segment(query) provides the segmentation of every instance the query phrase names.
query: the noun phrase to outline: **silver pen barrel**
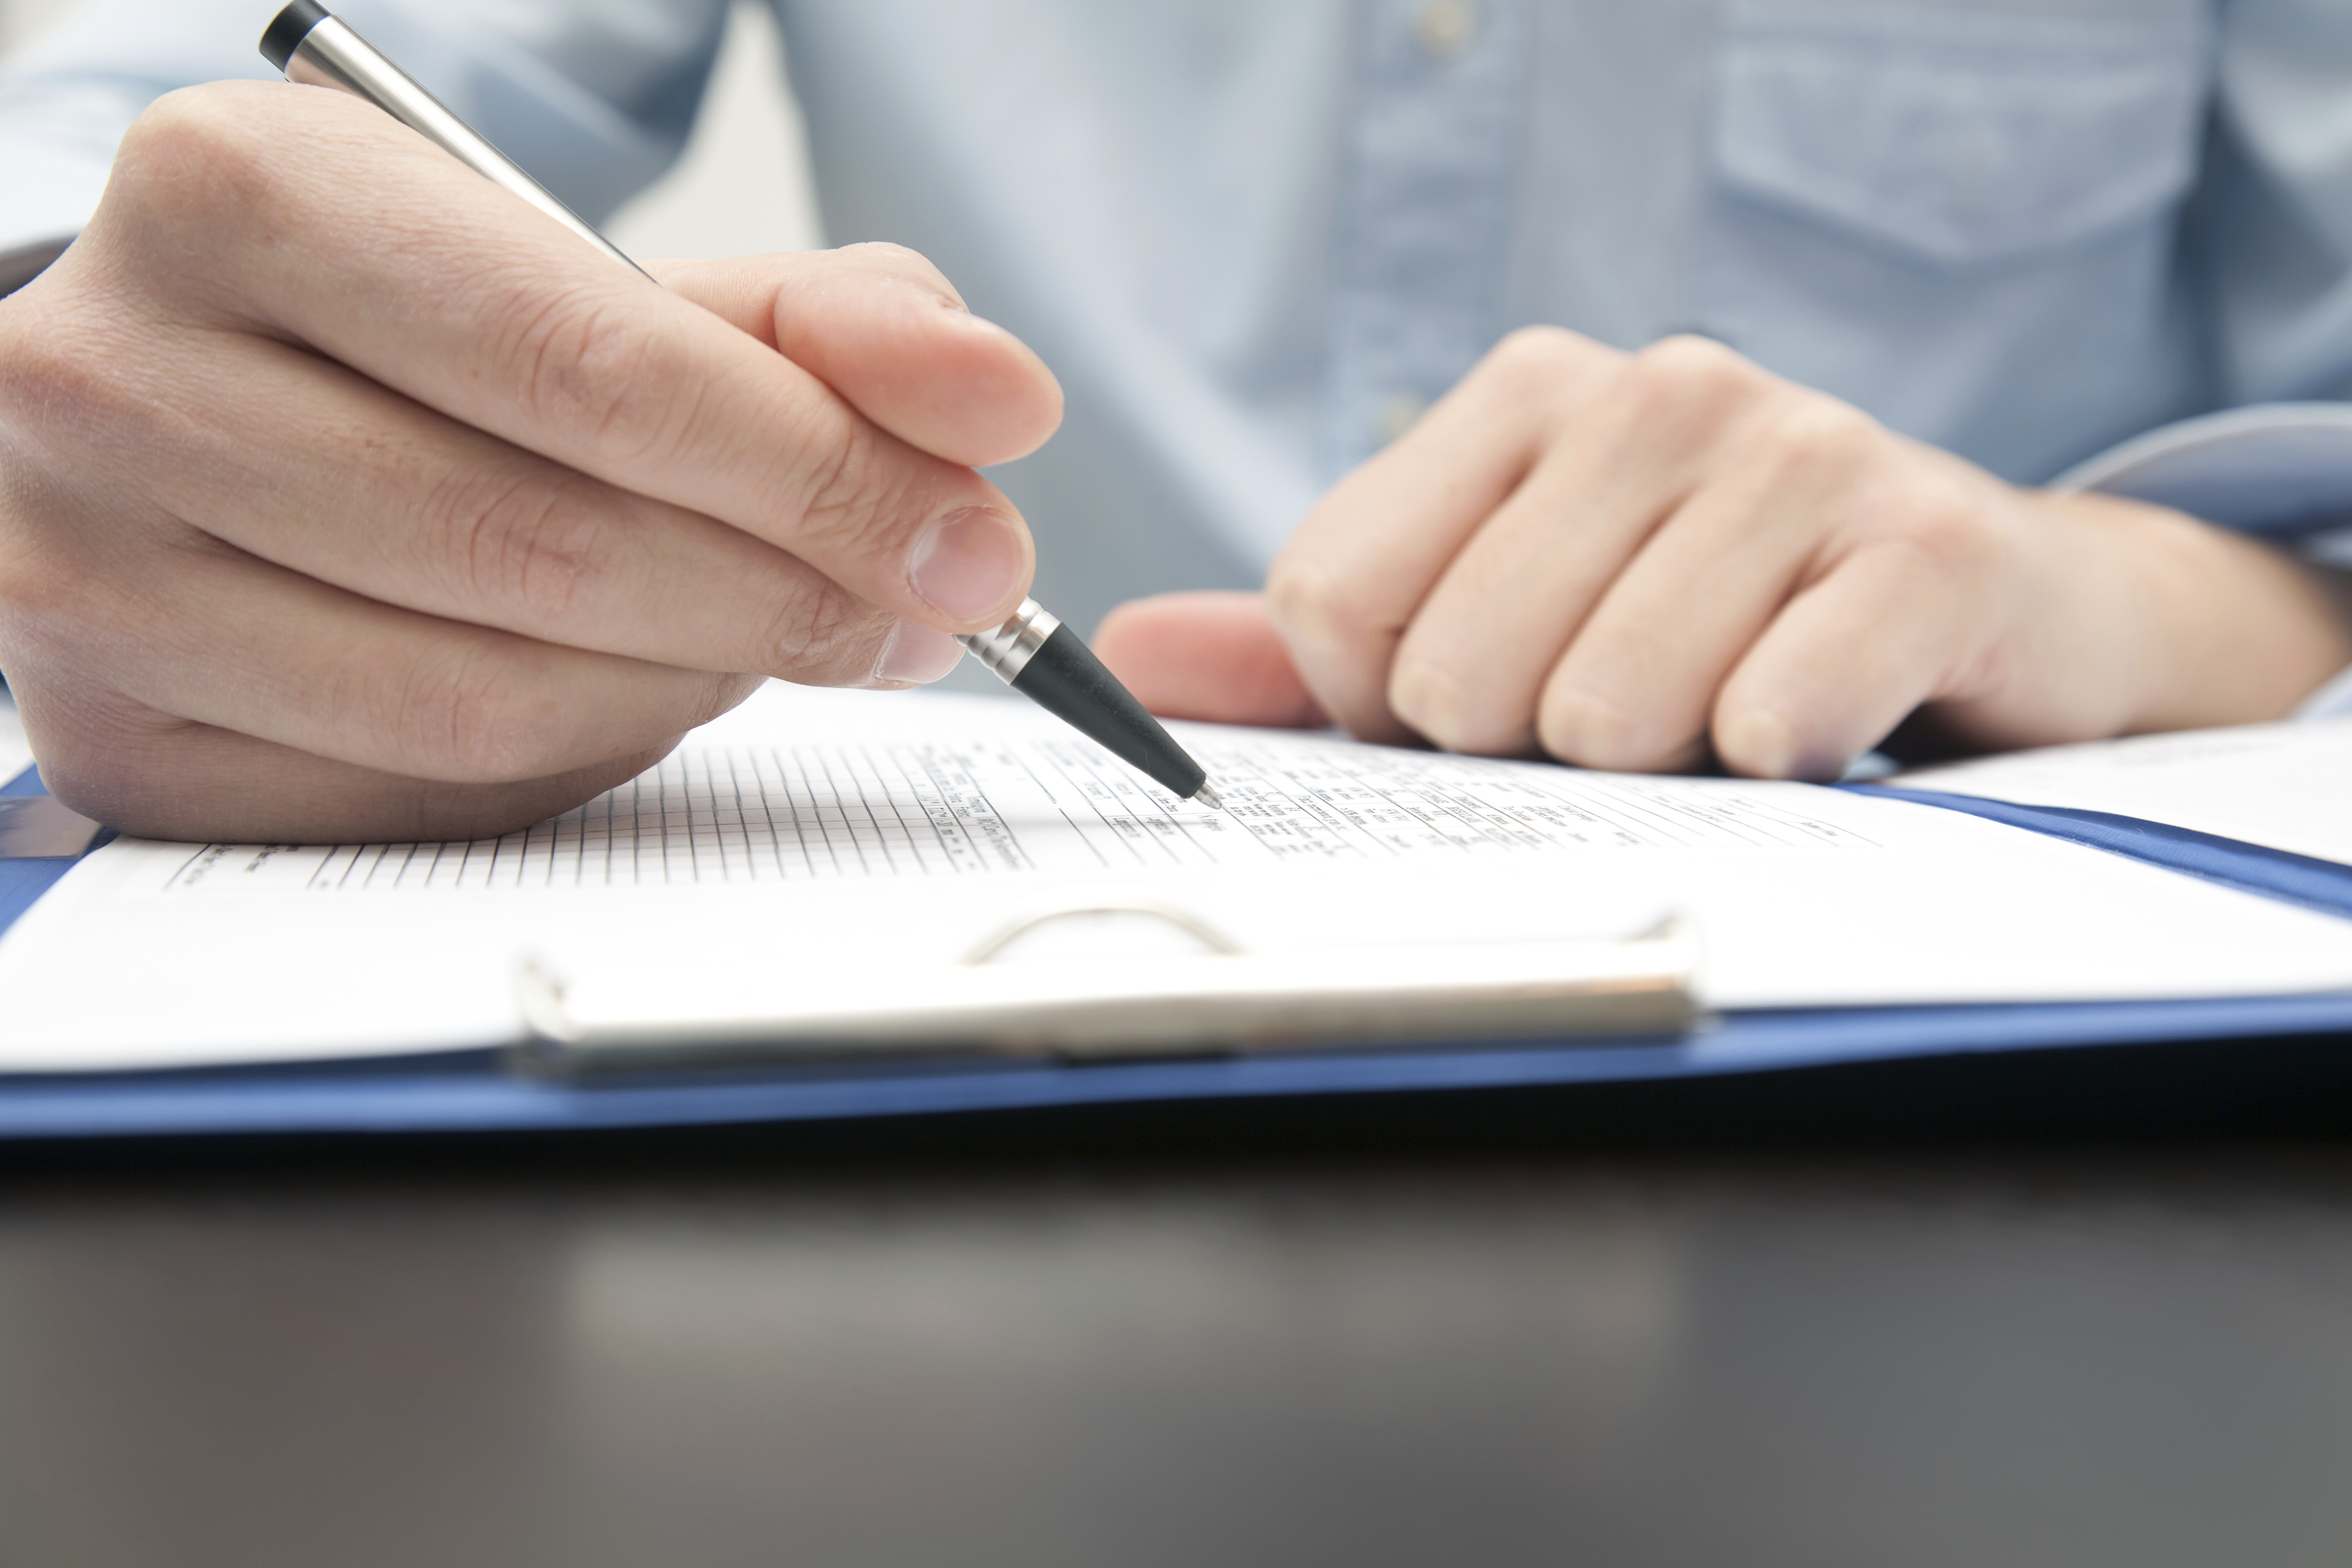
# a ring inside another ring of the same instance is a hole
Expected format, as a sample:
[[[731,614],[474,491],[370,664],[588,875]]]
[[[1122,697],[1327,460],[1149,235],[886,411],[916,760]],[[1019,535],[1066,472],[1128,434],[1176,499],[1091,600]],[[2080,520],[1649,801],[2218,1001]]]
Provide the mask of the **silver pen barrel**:
[[[614,260],[642,273],[640,267],[341,20],[327,15],[311,26],[282,66],[289,81],[341,89],[369,102],[436,143],[472,169],[536,207]]]

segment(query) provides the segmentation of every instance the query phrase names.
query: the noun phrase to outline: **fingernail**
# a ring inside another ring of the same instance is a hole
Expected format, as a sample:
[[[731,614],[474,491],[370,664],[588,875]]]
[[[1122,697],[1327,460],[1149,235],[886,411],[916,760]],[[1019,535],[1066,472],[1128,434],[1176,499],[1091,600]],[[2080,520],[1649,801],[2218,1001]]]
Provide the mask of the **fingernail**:
[[[877,686],[926,685],[943,677],[961,659],[964,649],[950,635],[918,622],[901,620],[877,664],[870,684]]]
[[[909,582],[918,595],[940,613],[955,620],[971,621],[1008,607],[1028,568],[1027,555],[1020,528],[1003,513],[981,506],[956,511],[932,527],[917,545],[909,560]]]

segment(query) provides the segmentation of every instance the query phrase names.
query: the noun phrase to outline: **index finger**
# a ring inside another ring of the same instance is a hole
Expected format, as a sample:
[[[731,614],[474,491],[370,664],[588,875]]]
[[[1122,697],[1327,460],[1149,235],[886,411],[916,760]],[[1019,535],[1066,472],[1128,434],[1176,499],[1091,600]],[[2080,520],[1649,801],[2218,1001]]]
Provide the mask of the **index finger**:
[[[1303,521],[1267,577],[1268,605],[1299,673],[1325,710],[1359,738],[1395,742],[1417,738],[1391,708],[1387,689],[1398,646],[1423,602],[1470,539],[1520,486],[1536,463],[1559,409],[1582,396],[1626,357],[1620,352],[1562,331],[1538,328],[1515,333],[1496,348],[1401,438],[1340,480]]]
[[[220,316],[299,342],[454,417],[607,482],[718,518],[795,554],[870,605],[952,631],[1000,622],[1025,594],[1034,562],[1027,530],[1009,500],[972,470],[922,453],[866,420],[813,375],[717,318],[625,268],[369,106],[328,90],[223,82],[160,100],[126,140],[97,222],[150,225],[135,240],[203,257],[208,265],[172,268],[184,289]]]

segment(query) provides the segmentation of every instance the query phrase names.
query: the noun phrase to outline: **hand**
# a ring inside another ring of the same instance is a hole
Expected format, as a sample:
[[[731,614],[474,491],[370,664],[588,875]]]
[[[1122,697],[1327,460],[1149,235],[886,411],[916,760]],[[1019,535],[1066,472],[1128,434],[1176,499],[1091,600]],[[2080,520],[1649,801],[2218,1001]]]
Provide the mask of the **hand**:
[[[1952,456],[1895,435],[1847,405],[1778,379],[1708,341],[1678,337],[1630,355],[1553,329],[1509,337],[1405,436],[1340,482],[1304,521],[1257,596],[1179,595],[1120,607],[1094,645],[1146,703],[1175,717],[1307,723],[1327,713],[1363,738],[1646,772],[1692,769],[1713,758],[1751,776],[1830,779],[1918,708],[1964,746],[1991,749],[2276,717],[2352,658],[2352,610],[2341,579],[2176,513],[2124,500],[2021,490]]]
[[[1059,421],[1059,388],[1011,334],[976,319],[921,258],[887,247],[666,268],[670,292],[626,271],[366,104],[320,89],[229,83],[172,94],[132,127],[91,226],[47,273],[0,303],[0,657],[53,793],[127,832],[183,837],[352,840],[490,835],[541,818],[631,776],[769,676],[818,684],[902,685],[938,678],[961,654],[949,635],[1000,622],[1027,590],[1033,549],[1016,509],[971,468],[1032,450]]]

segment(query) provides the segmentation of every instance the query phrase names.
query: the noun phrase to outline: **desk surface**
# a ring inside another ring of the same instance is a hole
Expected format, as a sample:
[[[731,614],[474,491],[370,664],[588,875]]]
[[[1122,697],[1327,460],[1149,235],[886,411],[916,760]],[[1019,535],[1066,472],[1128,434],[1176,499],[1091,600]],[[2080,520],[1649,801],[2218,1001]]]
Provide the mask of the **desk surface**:
[[[2336,1563],[2352,1530],[2352,1142],[2294,1138],[2112,1148],[2045,1142],[2023,1151],[1548,1147],[1519,1133],[1501,1151],[1470,1136],[1417,1148],[1300,1152],[1293,1143],[810,1157],[755,1136],[718,1147],[503,1144],[439,1152],[71,1153],[0,1165],[0,1564],[221,1565],[983,1564],[1717,1564],[1865,1565]]]

